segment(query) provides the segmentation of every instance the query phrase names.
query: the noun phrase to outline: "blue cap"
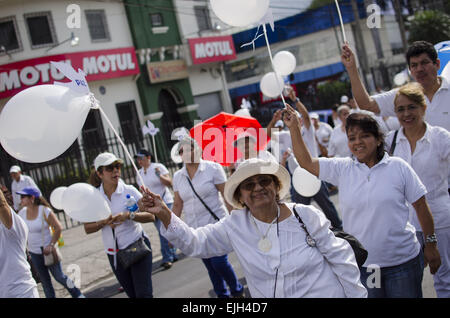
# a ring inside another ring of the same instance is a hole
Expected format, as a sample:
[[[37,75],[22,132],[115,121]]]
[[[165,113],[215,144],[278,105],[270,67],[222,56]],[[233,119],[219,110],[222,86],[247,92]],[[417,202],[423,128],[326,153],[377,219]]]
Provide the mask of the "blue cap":
[[[16,194],[22,195],[26,195],[33,196],[39,198],[41,195],[40,191],[37,189],[32,187],[28,187],[21,190],[22,191],[17,191]]]

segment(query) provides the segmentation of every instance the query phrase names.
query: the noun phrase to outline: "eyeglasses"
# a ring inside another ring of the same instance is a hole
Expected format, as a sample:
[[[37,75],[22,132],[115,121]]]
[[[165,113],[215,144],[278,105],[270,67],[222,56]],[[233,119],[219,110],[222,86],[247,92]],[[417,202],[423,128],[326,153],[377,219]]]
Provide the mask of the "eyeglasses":
[[[114,163],[110,165],[104,167],[104,170],[108,172],[112,172],[116,167],[119,171],[121,168],[122,164],[118,163]]]
[[[407,110],[410,111],[414,111],[418,109],[420,107],[416,105],[411,105],[413,104],[406,106],[401,106],[395,109],[395,112],[398,113],[403,113]]]
[[[272,177],[268,175],[264,176],[261,176],[256,179],[256,181],[245,181],[241,183],[240,188],[247,191],[253,191],[254,187],[255,189],[256,184],[258,184],[262,187],[266,187],[268,186],[274,181]]]

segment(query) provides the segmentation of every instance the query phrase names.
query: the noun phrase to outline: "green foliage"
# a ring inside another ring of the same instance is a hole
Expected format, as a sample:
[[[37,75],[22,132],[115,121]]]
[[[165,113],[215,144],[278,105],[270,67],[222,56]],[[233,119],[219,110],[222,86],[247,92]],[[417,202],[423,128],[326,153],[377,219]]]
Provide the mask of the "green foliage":
[[[347,95],[350,90],[350,85],[348,82],[344,82],[336,80],[330,81],[320,85],[318,85],[317,90],[317,95],[319,99],[320,109],[327,109],[331,108],[333,104],[339,103],[340,99],[342,95]]]
[[[450,40],[450,16],[442,12],[429,10],[416,13],[413,20],[408,24],[409,29],[410,33],[408,41],[410,43],[421,40],[425,40],[433,44],[436,44],[440,42]]]

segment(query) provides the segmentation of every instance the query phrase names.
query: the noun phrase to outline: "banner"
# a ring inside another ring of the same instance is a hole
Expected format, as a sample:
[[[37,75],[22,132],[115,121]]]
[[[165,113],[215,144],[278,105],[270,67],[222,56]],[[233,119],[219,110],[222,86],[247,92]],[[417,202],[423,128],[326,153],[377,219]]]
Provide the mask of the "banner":
[[[216,62],[225,61],[236,59],[236,53],[234,45],[232,35],[228,36],[212,37],[197,38],[188,40],[190,48],[193,64],[200,64]]]
[[[12,96],[23,90],[32,86],[44,84],[53,84],[53,82],[62,80],[66,77],[54,67],[50,62],[64,62],[72,65],[75,70],[82,69],[86,75],[86,79],[88,82],[108,79],[132,75],[140,73],[134,47],[128,47],[115,49],[69,53],[55,55],[26,60],[0,66],[0,99]]]

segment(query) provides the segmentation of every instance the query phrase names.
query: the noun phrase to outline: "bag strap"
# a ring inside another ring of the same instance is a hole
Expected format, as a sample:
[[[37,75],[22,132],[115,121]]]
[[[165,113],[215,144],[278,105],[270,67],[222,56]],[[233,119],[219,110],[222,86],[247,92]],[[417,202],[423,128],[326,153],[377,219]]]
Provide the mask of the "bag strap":
[[[206,208],[216,221],[218,221],[220,220],[217,216],[205,203],[197,193],[194,188],[189,178],[189,177],[186,176],[186,178],[188,181],[194,193],[204,206]]]
[[[394,136],[389,152],[389,155],[392,156],[396,147],[396,141],[399,130],[396,130]]]
[[[309,233],[304,222],[302,220],[298,213],[297,214],[296,207],[298,205],[294,205],[293,210],[295,216],[301,225],[308,235],[309,235]]]

